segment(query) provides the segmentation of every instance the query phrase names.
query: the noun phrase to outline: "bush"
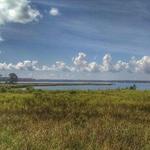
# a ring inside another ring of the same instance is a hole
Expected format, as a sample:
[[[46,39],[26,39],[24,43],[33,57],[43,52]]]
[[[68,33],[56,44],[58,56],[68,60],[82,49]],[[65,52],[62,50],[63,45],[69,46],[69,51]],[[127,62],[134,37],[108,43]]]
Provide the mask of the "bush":
[[[136,85],[134,83],[134,85],[129,87],[130,90],[136,90]]]
[[[27,86],[29,87],[26,87],[26,90],[29,92],[33,92],[34,90],[35,89],[31,86]]]

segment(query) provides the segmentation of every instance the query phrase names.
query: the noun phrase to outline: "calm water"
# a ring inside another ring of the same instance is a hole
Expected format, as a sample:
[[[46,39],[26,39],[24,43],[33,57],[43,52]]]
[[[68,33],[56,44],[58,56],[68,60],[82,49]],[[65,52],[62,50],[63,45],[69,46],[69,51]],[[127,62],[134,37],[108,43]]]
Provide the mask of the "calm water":
[[[132,86],[135,84],[137,88],[137,89],[142,90],[150,90],[150,83],[113,83],[113,85],[82,85],[66,86],[43,86],[33,87],[36,89],[51,90],[104,90],[111,89],[124,88]]]

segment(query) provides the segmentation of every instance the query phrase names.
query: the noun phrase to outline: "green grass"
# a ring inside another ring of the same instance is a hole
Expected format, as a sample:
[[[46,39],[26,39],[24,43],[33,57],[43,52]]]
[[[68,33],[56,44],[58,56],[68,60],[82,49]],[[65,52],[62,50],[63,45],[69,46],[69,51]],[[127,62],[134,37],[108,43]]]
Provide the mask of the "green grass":
[[[26,91],[16,90],[6,90],[0,93],[0,150],[73,150],[150,150],[150,91],[122,90],[98,91],[52,91],[54,92],[30,90]]]

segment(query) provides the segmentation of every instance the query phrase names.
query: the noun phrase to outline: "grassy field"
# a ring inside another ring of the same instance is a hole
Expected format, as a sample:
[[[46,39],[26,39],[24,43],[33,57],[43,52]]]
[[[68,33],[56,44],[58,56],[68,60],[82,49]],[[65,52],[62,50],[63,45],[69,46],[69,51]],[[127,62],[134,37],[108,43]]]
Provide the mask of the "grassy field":
[[[3,89],[0,94],[0,150],[150,150],[150,91],[123,90],[101,91],[55,91],[51,92],[45,91],[27,90],[29,91],[10,90],[8,91]]]

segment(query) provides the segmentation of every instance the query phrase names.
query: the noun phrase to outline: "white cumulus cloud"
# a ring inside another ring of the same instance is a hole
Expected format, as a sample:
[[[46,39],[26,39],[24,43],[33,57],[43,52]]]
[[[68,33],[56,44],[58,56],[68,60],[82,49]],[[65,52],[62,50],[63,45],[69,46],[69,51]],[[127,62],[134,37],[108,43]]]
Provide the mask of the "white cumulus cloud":
[[[31,6],[31,4],[29,0],[0,0],[0,25],[4,25],[3,24],[11,22],[16,23],[22,23],[24,24],[32,21],[37,20],[38,17],[41,16],[39,11],[35,9],[34,10]]]
[[[30,71],[39,70],[39,68],[37,66],[38,62],[36,61],[35,61],[25,60],[27,61],[19,62],[15,65],[14,66],[13,65],[14,69],[21,70],[26,70]]]
[[[62,61],[58,61],[53,65],[52,66],[52,70],[57,71],[71,72],[74,71],[74,68],[67,65]]]
[[[112,58],[110,54],[106,54],[103,58],[103,62],[101,66],[101,71],[106,72],[112,71],[113,70],[112,63]]]
[[[94,72],[98,72],[100,68],[99,69],[99,65],[95,62],[92,62],[88,63],[86,56],[86,54],[82,52],[80,52],[77,54],[79,55],[74,58],[73,59],[73,64],[75,65],[76,69],[76,71],[83,71]]]
[[[132,58],[131,62],[130,60],[131,72],[135,71],[133,72],[143,72],[149,74],[150,72],[150,56],[145,56],[140,59],[138,61],[136,58]]]
[[[88,69],[88,63],[86,59],[86,54],[82,52],[79,52],[78,55],[78,57],[77,55],[74,59],[73,57],[73,62],[75,66],[78,71],[87,71]]]
[[[59,9],[57,8],[51,8],[49,12],[51,14],[49,15],[56,16],[60,15]]]

